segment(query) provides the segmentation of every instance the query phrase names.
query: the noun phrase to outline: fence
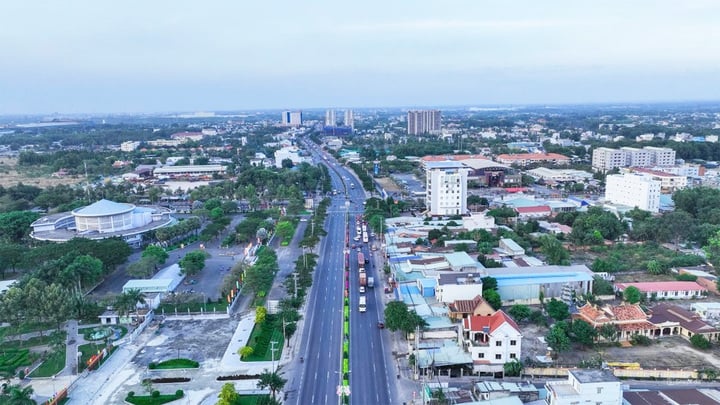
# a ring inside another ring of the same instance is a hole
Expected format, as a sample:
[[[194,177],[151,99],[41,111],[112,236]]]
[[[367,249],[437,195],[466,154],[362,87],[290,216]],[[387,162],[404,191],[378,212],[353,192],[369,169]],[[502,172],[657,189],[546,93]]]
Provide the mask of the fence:
[[[659,369],[638,369],[612,368],[611,370],[615,377],[633,379],[694,379],[698,379],[698,372],[694,370],[681,370]],[[533,377],[566,377],[570,368],[553,368],[555,367],[546,368],[528,367],[523,370],[523,375]]]

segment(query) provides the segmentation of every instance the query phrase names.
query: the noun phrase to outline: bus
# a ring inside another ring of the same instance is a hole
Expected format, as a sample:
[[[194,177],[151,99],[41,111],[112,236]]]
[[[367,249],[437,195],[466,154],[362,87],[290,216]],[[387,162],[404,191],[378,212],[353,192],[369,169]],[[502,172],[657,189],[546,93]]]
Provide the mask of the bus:
[[[366,297],[363,295],[361,295],[359,299],[359,312],[363,313],[366,312],[367,307],[366,304]]]

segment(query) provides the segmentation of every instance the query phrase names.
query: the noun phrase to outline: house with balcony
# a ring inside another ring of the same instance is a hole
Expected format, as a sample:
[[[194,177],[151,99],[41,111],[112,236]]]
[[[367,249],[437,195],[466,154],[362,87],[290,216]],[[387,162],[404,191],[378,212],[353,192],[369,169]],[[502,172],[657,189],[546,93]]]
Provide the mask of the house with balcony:
[[[583,404],[594,405],[619,405],[623,403],[621,381],[616,377],[612,373],[609,369],[573,369],[568,371],[568,379],[559,381],[547,381],[545,386],[546,390],[546,403],[549,405],[579,405]]]
[[[503,371],[503,365],[516,359],[520,362],[521,356],[521,348],[522,334],[516,322],[501,309],[489,316],[472,315],[464,319],[462,325],[462,335],[463,345],[470,354],[473,361],[473,371],[477,373],[497,373]]]

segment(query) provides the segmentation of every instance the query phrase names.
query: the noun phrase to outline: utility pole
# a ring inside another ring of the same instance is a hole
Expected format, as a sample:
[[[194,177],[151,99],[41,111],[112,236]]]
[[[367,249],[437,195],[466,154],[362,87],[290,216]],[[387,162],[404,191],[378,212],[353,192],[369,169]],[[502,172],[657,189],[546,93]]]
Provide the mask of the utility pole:
[[[292,274],[294,281],[294,295],[296,299],[298,296],[298,279],[299,275],[297,272],[293,272]]]
[[[275,345],[279,342],[275,341],[271,341],[271,352],[272,368],[272,372],[274,375],[275,371],[275,359],[274,355],[276,348],[275,350]]]

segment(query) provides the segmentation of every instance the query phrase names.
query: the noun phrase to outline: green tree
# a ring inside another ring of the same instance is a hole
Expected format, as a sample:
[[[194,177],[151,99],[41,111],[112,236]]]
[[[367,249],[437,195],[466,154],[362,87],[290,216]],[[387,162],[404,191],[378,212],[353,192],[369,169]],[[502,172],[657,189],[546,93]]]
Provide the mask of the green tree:
[[[521,304],[514,304],[508,311],[509,315],[513,317],[515,321],[520,322],[529,318],[532,312],[531,308],[529,306]]]
[[[0,213],[0,240],[10,243],[22,243],[30,233],[30,225],[40,217],[37,213],[29,211],[10,211],[12,212]]]
[[[193,276],[199,273],[205,266],[205,261],[209,256],[209,254],[205,252],[200,250],[195,250],[197,251],[188,252],[179,263],[182,273],[188,276]]]
[[[606,340],[612,343],[616,342],[619,339],[620,331],[617,325],[609,323],[605,323],[598,329],[598,334]]]
[[[246,358],[254,353],[254,348],[251,346],[243,346],[238,350],[238,354],[240,355],[242,359],[246,359]]]
[[[567,333],[566,329],[562,326],[562,322],[558,322],[549,330],[545,337],[547,343],[554,351],[558,357],[561,353],[570,349],[570,340]]]
[[[276,234],[285,241],[289,241],[292,239],[294,232],[294,228],[292,224],[288,221],[280,221],[276,227]]]
[[[43,299],[37,303],[41,308],[42,318],[57,325],[57,329],[60,329],[62,322],[66,321],[71,315],[70,297],[67,291],[58,284],[52,283],[54,284],[47,285],[43,290]]]
[[[76,257],[71,264],[61,271],[60,277],[64,282],[65,286],[69,286],[75,284],[78,288],[82,289],[83,286],[98,281],[103,273],[103,264],[100,260],[88,255],[82,255]]]
[[[261,324],[265,322],[267,314],[267,309],[263,306],[260,306],[256,307],[256,316],[255,323],[257,324]]]
[[[570,255],[559,240],[555,237],[551,235],[545,235],[540,238],[541,252],[546,258],[547,263],[551,265],[570,265]]]
[[[0,395],[0,403],[10,405],[34,405],[37,403],[32,398],[34,390],[31,385],[24,387],[17,385],[11,385],[6,387]]]
[[[157,261],[158,264],[164,264],[169,257],[169,254],[165,250],[165,249],[159,246],[155,245],[148,245],[144,250],[142,254],[142,258],[149,257],[154,257]]]
[[[517,359],[513,359],[512,361],[504,363],[503,368],[504,372],[504,376],[509,377],[519,377],[523,369],[523,364],[519,361]]]
[[[498,292],[494,290],[485,290],[483,293],[483,297],[487,303],[493,307],[493,309],[497,310],[501,308],[502,306],[502,300]]]
[[[610,295],[614,294],[613,284],[599,276],[593,276],[593,286],[592,293],[595,295]]]
[[[546,308],[548,315],[552,318],[557,321],[561,321],[565,319],[569,318],[569,308],[567,304],[554,298],[550,298],[552,299],[546,304]]]
[[[417,327],[425,327],[427,324],[415,311],[410,311],[405,303],[401,301],[392,301],[387,304],[384,311],[385,323],[388,329],[392,331],[402,330],[406,335],[414,332]]]
[[[24,259],[24,255],[27,253],[28,249],[20,245],[3,243],[4,244],[0,244],[0,257],[3,257],[0,261],[0,274],[2,275],[2,279],[5,279],[5,274],[7,270],[11,270],[15,272],[18,265],[22,263]]]
[[[711,343],[704,335],[698,334],[694,334],[690,339],[692,346],[698,349],[705,350],[709,349],[711,347]]]
[[[720,231],[717,231],[714,236],[709,237],[706,244],[703,249],[708,259],[714,267],[720,266]]]
[[[234,384],[230,383],[225,383],[222,387],[219,396],[219,400],[215,405],[236,405],[240,399],[240,395],[236,391]]]
[[[141,278],[148,278],[153,275],[156,269],[158,264],[158,257],[153,255],[143,256],[140,260],[130,264],[126,269],[126,273],[132,277]]]
[[[281,377],[277,372],[272,372],[266,371],[260,374],[259,379],[257,386],[262,389],[268,388],[271,392],[273,400],[276,398],[276,392],[282,390],[287,380]]]
[[[664,265],[658,261],[653,259],[647,262],[647,267],[648,273],[655,275],[658,275],[663,274],[667,271]]]
[[[624,300],[631,304],[639,303],[642,299],[642,293],[636,286],[630,286],[624,289],[623,296]]]
[[[588,323],[584,321],[580,320],[574,320],[571,324],[570,333],[571,331],[572,340],[584,346],[589,347],[593,346],[594,343],[597,336],[597,330]]]

